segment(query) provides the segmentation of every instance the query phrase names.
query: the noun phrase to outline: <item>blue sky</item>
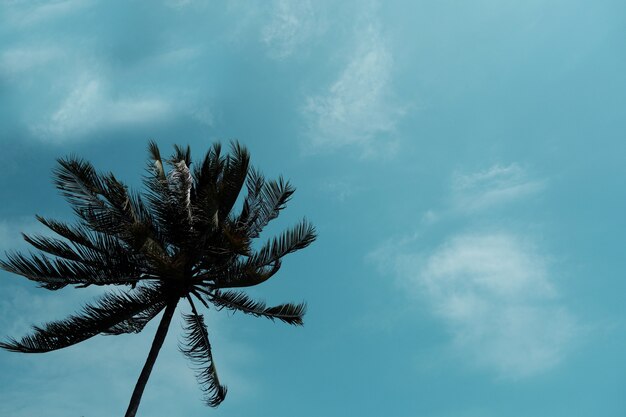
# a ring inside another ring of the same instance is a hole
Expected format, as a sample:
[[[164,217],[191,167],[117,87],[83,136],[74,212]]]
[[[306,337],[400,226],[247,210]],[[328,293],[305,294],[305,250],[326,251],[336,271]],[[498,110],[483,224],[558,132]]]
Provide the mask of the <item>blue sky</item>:
[[[0,164],[0,250],[25,249],[19,231],[39,231],[34,214],[70,220],[71,212],[50,182],[56,157],[77,154],[139,187],[149,139],[155,139],[165,151],[174,143],[189,144],[198,159],[214,141],[237,139],[250,148],[254,164],[268,176],[285,175],[298,187],[295,197],[270,233],[306,217],[316,224],[320,237],[314,245],[286,260],[279,276],[249,292],[271,303],[306,300],[310,306],[303,329],[211,310],[206,313],[218,370],[230,393],[218,410],[205,408],[191,368],[177,349],[181,318],[176,316],[143,398],[140,416],[236,416],[253,415],[437,417],[613,416],[626,414],[626,360],[625,272],[626,107],[625,2],[608,0],[452,1],[230,1],[219,4],[190,0],[107,2],[94,0],[0,1]],[[0,352],[0,416],[106,416],[123,414],[156,328],[156,321],[138,335],[99,337],[58,352],[31,356]],[[61,318],[98,294],[99,289],[45,291],[18,277],[1,272],[0,334],[20,336],[33,324]]]

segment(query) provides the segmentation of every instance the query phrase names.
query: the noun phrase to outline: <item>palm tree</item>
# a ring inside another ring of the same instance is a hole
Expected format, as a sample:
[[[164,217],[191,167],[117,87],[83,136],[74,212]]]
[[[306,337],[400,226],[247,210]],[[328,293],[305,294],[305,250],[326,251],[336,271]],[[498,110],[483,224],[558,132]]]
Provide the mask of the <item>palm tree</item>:
[[[149,142],[150,160],[144,184],[147,191],[142,195],[130,190],[111,173],[98,173],[90,163],[75,157],[59,159],[54,175],[54,183],[72,207],[79,221],[74,225],[37,216],[38,221],[64,239],[23,234],[28,243],[44,254],[9,253],[0,265],[3,269],[23,276],[49,290],[56,290],[69,285],[79,288],[95,285],[117,285],[125,288],[106,293],[94,303],[85,305],[81,311],[65,319],[34,327],[32,334],[0,343],[0,347],[14,352],[41,353],[68,347],[99,334],[139,333],[151,319],[164,310],[148,356],[134,390],[125,416],[135,416],[145,387],[179,301],[184,298],[190,304],[191,314],[184,314],[184,340],[179,349],[192,361],[207,405],[215,407],[225,399],[226,388],[220,381],[213,361],[208,333],[203,317],[196,308],[194,299],[206,307],[213,305],[217,310],[226,309],[301,326],[306,305],[289,303],[271,307],[251,299],[237,288],[257,285],[267,280],[279,270],[284,256],[308,246],[316,237],[314,227],[305,220],[254,250],[253,243],[267,224],[279,215],[295,189],[280,177],[277,181],[268,181],[256,170],[250,167],[248,150],[237,143],[232,143],[230,153],[223,155],[220,144],[214,144],[201,162],[192,170],[190,148],[175,145],[171,158],[163,161],[156,143]],[[235,210],[238,195],[245,185],[247,193],[239,209]]]

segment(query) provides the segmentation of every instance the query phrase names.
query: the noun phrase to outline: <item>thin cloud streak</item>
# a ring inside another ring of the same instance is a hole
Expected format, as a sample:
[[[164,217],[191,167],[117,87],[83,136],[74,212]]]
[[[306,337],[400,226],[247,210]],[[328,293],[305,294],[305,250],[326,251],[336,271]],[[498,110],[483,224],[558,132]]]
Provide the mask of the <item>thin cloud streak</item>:
[[[101,80],[97,78],[87,78],[74,87],[56,109],[46,116],[44,121],[35,125],[32,131],[38,136],[49,141],[58,142],[74,139],[105,127],[109,128],[136,123],[148,123],[165,118],[170,110],[169,103],[157,97],[135,97],[113,98]]]
[[[477,211],[522,199],[540,191],[545,187],[544,182],[530,178],[526,171],[516,163],[508,165],[497,164],[484,171],[466,174],[454,174],[452,184],[452,193],[453,205],[458,209],[466,211]]]
[[[355,51],[335,82],[324,93],[307,97],[303,112],[308,123],[310,144],[314,152],[323,149],[334,150],[355,144],[365,156],[380,152],[387,153],[394,151],[393,135],[397,122],[405,112],[404,108],[395,101],[392,90],[393,55],[388,45],[377,29],[372,25],[361,32]]]
[[[78,11],[94,3],[89,0],[57,0],[55,1],[39,2],[39,4],[32,2],[6,2],[3,8],[6,18],[2,20],[7,24],[14,26],[31,26],[65,16]]]

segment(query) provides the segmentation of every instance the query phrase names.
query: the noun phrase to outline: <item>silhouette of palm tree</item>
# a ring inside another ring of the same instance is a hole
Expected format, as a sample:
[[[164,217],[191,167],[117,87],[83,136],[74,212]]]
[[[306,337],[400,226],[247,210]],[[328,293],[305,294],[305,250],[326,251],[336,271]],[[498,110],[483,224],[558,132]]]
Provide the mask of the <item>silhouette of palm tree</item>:
[[[281,178],[276,181],[268,181],[256,170],[250,167],[248,150],[237,143],[232,143],[230,153],[223,155],[220,144],[214,144],[201,162],[192,170],[190,148],[175,145],[172,157],[163,161],[156,143],[149,142],[150,160],[144,183],[147,192],[142,195],[130,190],[111,173],[98,173],[90,163],[75,157],[59,159],[54,175],[54,183],[74,209],[79,221],[73,225],[41,217],[36,219],[64,239],[24,234],[24,240],[45,254],[9,253],[0,265],[3,269],[23,276],[52,291],[71,285],[79,289],[95,284],[125,286],[123,290],[111,291],[68,318],[34,328],[32,334],[0,343],[0,347],[15,352],[40,353],[64,348],[100,334],[139,333],[159,312],[164,311],[145,364],[134,389],[126,415],[135,416],[145,387],[179,301],[184,298],[191,306],[191,314],[184,314],[185,330],[181,351],[193,362],[207,405],[215,407],[225,399],[226,387],[220,383],[212,357],[210,341],[203,316],[197,311],[194,299],[208,308],[211,303],[217,310],[226,309],[302,326],[306,305],[289,303],[271,307],[249,298],[245,293],[231,289],[261,284],[277,272],[284,256],[308,246],[316,237],[314,227],[306,220],[268,241],[258,250],[253,250],[252,243],[270,221],[276,218],[294,192],[294,188]],[[235,214],[234,206],[244,185],[248,190],[240,210]]]

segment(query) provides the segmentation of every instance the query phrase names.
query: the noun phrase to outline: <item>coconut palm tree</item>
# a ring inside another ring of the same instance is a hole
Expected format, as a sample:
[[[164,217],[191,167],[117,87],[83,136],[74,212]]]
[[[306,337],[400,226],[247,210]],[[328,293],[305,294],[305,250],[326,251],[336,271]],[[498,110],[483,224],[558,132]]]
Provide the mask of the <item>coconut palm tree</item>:
[[[301,326],[306,305],[289,303],[271,307],[250,298],[238,289],[259,284],[269,279],[280,269],[283,257],[307,246],[315,240],[315,228],[305,220],[254,250],[253,243],[267,224],[279,215],[295,189],[281,178],[276,181],[268,181],[256,170],[250,167],[248,150],[237,143],[232,143],[230,153],[223,155],[220,144],[214,144],[201,162],[192,168],[190,149],[175,145],[171,158],[163,161],[156,143],[150,141],[148,174],[144,178],[145,193],[141,194],[131,191],[111,173],[98,173],[91,164],[76,157],[60,158],[54,174],[55,185],[69,202],[78,218],[75,225],[37,216],[37,220],[62,238],[24,234],[24,239],[43,254],[8,253],[0,265],[3,269],[24,276],[50,291],[69,286],[82,288],[92,285],[115,285],[123,288],[106,293],[94,303],[85,305],[81,311],[65,319],[34,327],[32,333],[20,339],[9,339],[0,343],[0,347],[14,352],[41,353],[68,347],[99,334],[112,335],[140,332],[147,323],[163,311],[151,348],[132,395],[126,416],[135,416],[145,387],[179,301],[185,299],[190,305],[190,314],[184,314],[184,340],[179,349],[193,362],[207,405],[215,407],[225,399],[226,388],[220,381],[213,361],[207,327],[195,301],[206,307],[213,305],[217,310],[226,309]],[[247,194],[236,210],[239,193],[245,187]]]

